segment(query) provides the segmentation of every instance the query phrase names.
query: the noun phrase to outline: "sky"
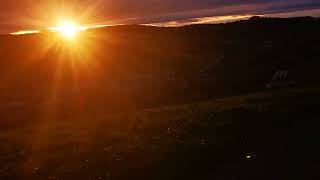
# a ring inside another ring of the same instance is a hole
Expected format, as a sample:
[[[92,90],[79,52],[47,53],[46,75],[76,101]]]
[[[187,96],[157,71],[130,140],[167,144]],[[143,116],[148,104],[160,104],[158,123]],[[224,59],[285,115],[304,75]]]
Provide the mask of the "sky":
[[[320,9],[320,0],[40,0],[1,0],[0,5],[0,32],[15,31],[25,29],[36,29],[49,27],[54,25],[59,20],[65,18],[71,19],[86,24],[159,24],[169,22],[169,23],[176,22],[174,23],[193,21],[195,19],[207,18],[206,19],[219,16],[238,17],[249,15],[280,14],[284,13],[303,12],[315,12],[315,15],[320,15],[315,10]],[[305,14],[300,13],[301,16]]]

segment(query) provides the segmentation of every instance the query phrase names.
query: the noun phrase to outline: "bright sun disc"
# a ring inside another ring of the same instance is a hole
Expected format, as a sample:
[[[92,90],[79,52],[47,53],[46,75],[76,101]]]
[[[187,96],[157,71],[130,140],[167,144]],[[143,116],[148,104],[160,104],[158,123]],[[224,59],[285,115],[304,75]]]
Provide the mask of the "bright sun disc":
[[[60,30],[63,35],[67,37],[74,37],[77,31],[77,27],[72,23],[68,23],[68,22],[64,24],[60,27]]]
[[[77,33],[85,29],[84,27],[79,26],[74,23],[69,21],[64,21],[66,22],[62,22],[59,26],[52,28],[53,31],[57,31],[61,33],[64,37],[69,38],[74,38]]]

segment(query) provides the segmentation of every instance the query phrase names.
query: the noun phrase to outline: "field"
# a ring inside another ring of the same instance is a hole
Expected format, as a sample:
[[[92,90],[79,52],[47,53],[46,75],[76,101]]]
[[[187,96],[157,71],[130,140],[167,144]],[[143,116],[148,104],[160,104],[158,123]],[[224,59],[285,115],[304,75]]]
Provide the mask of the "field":
[[[319,177],[319,167],[317,163],[320,157],[318,153],[319,137],[318,129],[319,123],[320,89],[316,88],[302,89],[285,89],[219,99],[189,104],[113,114],[101,112],[69,115],[58,117],[50,116],[44,117],[40,122],[27,123],[23,126],[17,124],[13,121],[5,126],[1,126],[0,137],[0,179],[50,179],[54,180],[63,179],[306,179]]]

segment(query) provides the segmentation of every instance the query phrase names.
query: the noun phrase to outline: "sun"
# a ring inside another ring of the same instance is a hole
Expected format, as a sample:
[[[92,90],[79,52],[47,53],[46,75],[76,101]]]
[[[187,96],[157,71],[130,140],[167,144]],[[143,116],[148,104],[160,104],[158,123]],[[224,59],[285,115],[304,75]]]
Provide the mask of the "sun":
[[[60,23],[59,24],[59,25],[55,27],[51,28],[51,30],[56,31],[61,33],[63,37],[70,39],[72,39],[81,31],[85,30],[86,28],[82,26],[77,25],[75,22],[69,21],[64,21]]]
[[[59,30],[62,34],[64,36],[70,38],[74,37],[78,31],[77,27],[74,23],[70,22],[65,22],[60,26]]]

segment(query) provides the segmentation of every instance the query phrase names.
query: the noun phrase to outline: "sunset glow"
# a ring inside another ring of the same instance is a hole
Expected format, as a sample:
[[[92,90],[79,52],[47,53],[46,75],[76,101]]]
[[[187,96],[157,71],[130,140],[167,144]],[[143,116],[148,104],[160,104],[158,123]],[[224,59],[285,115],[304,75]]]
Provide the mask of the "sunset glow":
[[[219,179],[223,180],[290,179],[315,179],[320,176],[317,142],[320,136],[317,132],[320,128],[320,53],[319,49],[320,39],[320,0],[0,0],[0,142],[0,180],[130,180]]]

